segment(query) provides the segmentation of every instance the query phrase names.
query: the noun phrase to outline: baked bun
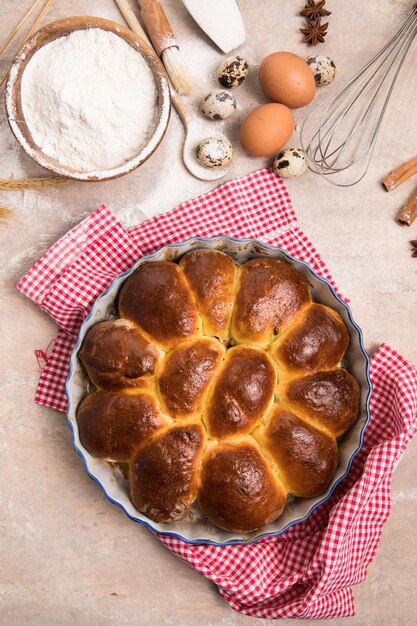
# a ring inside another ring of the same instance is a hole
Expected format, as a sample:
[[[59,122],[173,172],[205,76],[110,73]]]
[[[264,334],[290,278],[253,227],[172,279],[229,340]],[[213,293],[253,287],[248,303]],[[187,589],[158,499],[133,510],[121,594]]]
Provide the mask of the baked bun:
[[[311,302],[311,297],[307,282],[301,274],[286,262],[280,260],[267,258],[259,258],[247,262],[240,267],[238,273],[238,286],[232,320],[231,336],[236,343],[247,343],[257,345],[263,348],[267,348],[273,339],[293,318],[300,309]]]
[[[188,512],[192,503],[196,500],[199,485],[201,469],[201,462],[205,445],[205,432],[201,423],[182,426],[175,426],[157,435],[136,453],[131,460],[130,469],[130,493],[131,499],[136,508],[157,522],[172,522],[182,519]]]
[[[359,386],[356,380],[345,370],[340,368],[335,370],[320,372],[289,382],[282,382],[280,386],[280,392],[290,406],[295,407],[296,412],[323,427],[337,437],[346,432],[353,424],[358,416],[359,406]]]
[[[119,312],[122,317],[132,321],[157,345],[166,350],[173,348],[180,341],[189,337],[201,335],[201,322],[191,289],[183,273],[177,264],[166,261],[160,261],[142,264],[126,281],[121,290],[118,302]]]
[[[129,462],[134,451],[168,421],[161,416],[155,396],[146,392],[130,391],[104,391],[100,390],[90,394],[82,400],[77,412],[80,441],[87,451],[94,456],[113,462]]]
[[[328,487],[338,464],[339,456],[337,444],[335,438],[331,435],[318,429],[308,422],[301,419],[293,413],[279,406],[275,405],[266,425],[262,426],[253,434],[262,447],[268,451],[277,467],[280,478],[287,490],[292,495],[306,498],[320,495]]]
[[[272,360],[268,354],[259,349],[246,346],[237,346],[228,350],[221,370],[208,403],[204,420],[210,437],[221,438],[237,434],[246,434],[253,430],[271,406],[276,385],[276,371]]]
[[[273,521],[282,513],[287,501],[287,494],[261,450],[251,440],[242,438],[236,441],[228,441],[210,447],[204,459],[198,501],[203,512],[213,524],[226,530],[237,532],[250,532]]]
[[[203,330],[205,335],[213,336],[224,339],[228,338],[230,322],[234,303],[234,291],[237,269],[230,257],[220,251],[205,249],[196,249],[185,254],[179,263],[193,291],[203,323]]]
[[[153,344],[142,334],[138,328],[126,320],[119,319],[99,323],[93,326],[87,333],[78,355],[83,366],[93,384],[100,388],[109,389],[136,387],[145,387],[151,384],[158,363],[159,353]]]
[[[271,347],[271,353],[280,365],[281,377],[294,377],[321,370],[333,369],[338,365],[346,351],[349,344],[349,336],[343,321],[337,312],[321,304],[313,304],[302,311],[288,331],[280,335]]]
[[[81,443],[93,456],[127,465],[130,497],[136,509],[158,523],[172,523],[190,515],[190,508],[196,503],[212,524],[233,532],[251,532],[276,520],[285,508],[288,496],[308,498],[322,494],[332,481],[339,459],[337,439],[350,428],[358,416],[360,395],[357,381],[340,366],[350,340],[342,318],[331,308],[312,302],[309,286],[303,275],[287,262],[271,258],[255,258],[237,268],[231,258],[218,250],[192,249],[177,262],[159,261],[142,263],[125,281],[118,296],[119,320],[99,323],[88,331],[78,356],[96,390],[84,399],[79,406],[77,419]]]
[[[179,419],[186,418],[196,418],[201,416],[208,387],[212,381],[223,357],[225,350],[223,346],[214,340],[206,338],[185,340],[179,344],[168,354],[161,367],[159,378],[159,389],[164,409],[171,417]]]

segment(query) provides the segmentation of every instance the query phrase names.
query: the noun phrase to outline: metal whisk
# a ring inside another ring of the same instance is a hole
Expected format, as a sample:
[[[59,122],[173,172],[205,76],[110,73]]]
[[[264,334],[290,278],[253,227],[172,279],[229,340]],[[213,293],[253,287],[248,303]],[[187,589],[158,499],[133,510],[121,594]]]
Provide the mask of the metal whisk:
[[[351,186],[359,182],[367,173],[383,118],[406,55],[417,33],[417,3],[415,3],[411,13],[403,25],[387,44],[349,81],[334,92],[311,112],[304,121],[301,132],[301,143],[309,159],[310,169],[320,174],[327,180],[338,186]]]

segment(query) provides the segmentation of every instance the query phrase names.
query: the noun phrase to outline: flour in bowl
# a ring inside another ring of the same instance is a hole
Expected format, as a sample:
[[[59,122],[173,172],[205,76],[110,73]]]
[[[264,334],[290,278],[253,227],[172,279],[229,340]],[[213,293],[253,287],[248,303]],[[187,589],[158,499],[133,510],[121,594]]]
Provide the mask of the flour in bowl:
[[[122,165],[140,152],[152,135],[156,125],[157,105],[157,89],[153,75],[144,58],[119,36],[99,28],[75,31],[44,46],[35,53],[23,73],[21,89],[21,99],[24,118],[34,141],[42,151],[62,164],[83,172],[108,170]]]

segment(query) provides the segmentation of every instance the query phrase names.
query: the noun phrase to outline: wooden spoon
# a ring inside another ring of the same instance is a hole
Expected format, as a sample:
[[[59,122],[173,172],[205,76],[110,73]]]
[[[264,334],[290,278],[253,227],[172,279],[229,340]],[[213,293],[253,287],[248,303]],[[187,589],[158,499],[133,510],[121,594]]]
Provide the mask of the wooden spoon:
[[[200,164],[196,155],[196,149],[199,143],[205,139],[213,137],[227,141],[227,137],[221,132],[209,130],[195,120],[183,99],[171,89],[171,100],[184,126],[185,134],[183,149],[183,160],[186,167],[191,174],[202,180],[216,180],[226,175],[232,167],[232,162],[224,167],[207,168]]]
[[[183,149],[183,158],[184,164],[190,173],[197,178],[204,180],[216,180],[226,175],[231,168],[232,163],[223,168],[207,168],[203,166],[198,162],[196,154],[196,148],[201,141],[209,137],[214,137],[227,140],[225,135],[216,131],[208,131],[197,123],[182,97],[173,89],[171,89],[171,101],[175,108],[184,126],[185,134]],[[146,42],[152,45],[136,16],[133,12],[127,0],[116,0],[120,10],[132,30],[140,37],[146,40]]]

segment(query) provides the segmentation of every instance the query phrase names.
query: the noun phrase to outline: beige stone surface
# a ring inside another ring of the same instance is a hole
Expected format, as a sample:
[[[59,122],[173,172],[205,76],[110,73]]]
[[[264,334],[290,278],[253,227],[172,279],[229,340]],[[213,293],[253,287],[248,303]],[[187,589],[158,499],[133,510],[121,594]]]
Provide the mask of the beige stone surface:
[[[8,626],[53,624],[96,625],[118,624],[206,626],[268,623],[235,614],[220,597],[214,586],[171,555],[142,527],[131,522],[117,507],[111,505],[85,472],[81,461],[74,451],[64,415],[34,404],[33,397],[39,372],[33,350],[47,347],[56,330],[53,322],[13,288],[20,277],[59,236],[104,202],[129,226],[214,186],[191,178],[180,162],[182,128],[174,112],[167,135],[158,152],[140,169],[120,180],[97,184],[72,183],[64,188],[22,193],[0,193],[0,204],[9,204],[16,213],[1,232],[0,363],[1,415],[0,530],[0,623]],[[311,172],[287,184],[302,228],[317,246],[343,292],[350,297],[354,317],[363,328],[367,347],[371,353],[385,340],[412,361],[417,362],[416,308],[417,304],[417,259],[411,259],[407,241],[417,238],[417,226],[400,229],[392,218],[414,188],[411,181],[392,194],[386,194],[377,183],[383,175],[417,153],[417,82],[415,70],[417,46],[412,47],[387,113],[369,175],[361,184],[348,190],[332,187]],[[353,625],[415,625],[417,601],[415,592],[417,569],[415,522],[417,515],[417,442],[413,442],[393,476],[393,509],[366,581],[355,589],[357,616],[348,621]],[[240,111],[223,125],[236,146],[236,162],[228,178],[242,175],[266,164],[265,160],[245,157],[236,143],[240,119],[263,99],[257,86],[255,67],[267,52],[284,48],[304,55],[309,51],[300,41],[298,12],[303,0],[239,0],[249,37],[242,50],[252,63],[252,74],[237,92]],[[339,84],[372,56],[401,23],[413,4],[410,0],[327,1],[333,13],[326,43],[315,50],[331,56],[337,64]],[[214,86],[213,71],[223,57],[188,17],[179,0],[163,0],[197,85],[194,103]],[[42,170],[21,152],[9,130],[2,114],[0,129],[0,178],[42,174]],[[54,0],[43,23],[61,17],[86,13],[116,19],[121,19],[112,0]],[[30,4],[30,0],[1,0],[0,5],[0,45]],[[19,44],[19,37],[0,58],[0,74],[6,68]],[[306,111],[296,111],[297,122],[302,120]],[[342,624],[342,620],[329,620],[328,625]],[[296,134],[290,144],[297,145]]]

